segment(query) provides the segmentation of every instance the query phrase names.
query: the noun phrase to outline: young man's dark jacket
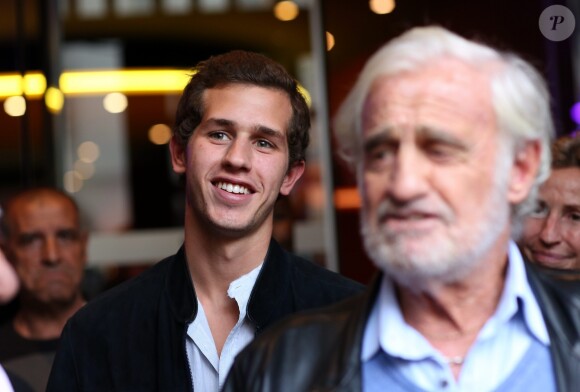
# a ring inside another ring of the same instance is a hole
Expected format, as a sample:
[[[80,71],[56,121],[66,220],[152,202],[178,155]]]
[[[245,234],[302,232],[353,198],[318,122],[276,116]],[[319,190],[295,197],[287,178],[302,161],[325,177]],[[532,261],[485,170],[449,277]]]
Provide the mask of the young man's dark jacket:
[[[222,392],[301,392],[312,391],[357,392],[362,391],[361,358],[362,339],[369,314],[375,300],[382,278],[380,274],[365,293],[316,312],[305,312],[275,325],[245,348],[236,358]],[[527,265],[528,279],[542,312],[550,338],[550,349],[558,392],[580,392],[580,281],[563,280],[532,265]]]
[[[53,366],[47,391],[192,391],[191,373],[186,354],[186,340],[187,326],[197,315],[197,301],[182,247],[177,254],[160,262],[136,278],[110,290],[88,304],[74,315],[64,328],[59,348]],[[363,286],[287,252],[272,240],[264,263],[248,301],[247,315],[256,327],[257,334],[274,322],[296,311],[324,306],[333,303],[362,291]]]

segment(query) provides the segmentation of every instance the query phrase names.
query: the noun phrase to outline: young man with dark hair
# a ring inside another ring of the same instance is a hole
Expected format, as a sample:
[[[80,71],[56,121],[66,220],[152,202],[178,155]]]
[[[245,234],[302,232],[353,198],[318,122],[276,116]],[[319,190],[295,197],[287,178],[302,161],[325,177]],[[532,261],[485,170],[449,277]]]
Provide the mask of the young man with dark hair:
[[[235,355],[258,334],[274,322],[291,313],[335,302],[359,291],[360,285],[285,251],[272,238],[273,210],[277,197],[288,195],[304,171],[309,125],[309,111],[294,79],[278,64],[263,55],[240,51],[235,51],[208,59],[197,66],[178,105],[174,135],[170,145],[173,170],[184,175],[186,185],[185,242],[177,254],[166,259],[135,279],[115,288],[91,303],[73,317],[65,329],[61,346],[55,360],[48,391],[107,390],[219,391]]]

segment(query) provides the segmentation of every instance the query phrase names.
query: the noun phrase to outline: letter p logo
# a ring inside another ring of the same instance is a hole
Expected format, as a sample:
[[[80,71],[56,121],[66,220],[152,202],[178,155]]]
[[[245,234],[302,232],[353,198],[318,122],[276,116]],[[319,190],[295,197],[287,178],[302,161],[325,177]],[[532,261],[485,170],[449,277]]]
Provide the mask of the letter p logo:
[[[559,15],[557,16],[552,16],[551,15],[550,20],[553,21],[552,30],[556,30],[557,25],[558,25],[563,23],[565,19],[564,16]]]
[[[571,36],[575,28],[575,18],[573,13],[567,7],[560,5],[553,5],[546,8],[541,14],[539,18],[539,28],[542,34],[548,39],[552,41],[562,41]]]

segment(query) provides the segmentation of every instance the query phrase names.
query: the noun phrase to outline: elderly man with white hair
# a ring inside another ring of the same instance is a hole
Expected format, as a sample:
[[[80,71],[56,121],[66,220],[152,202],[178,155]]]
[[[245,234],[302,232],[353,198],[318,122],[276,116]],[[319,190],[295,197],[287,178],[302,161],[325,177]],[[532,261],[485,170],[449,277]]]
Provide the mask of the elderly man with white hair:
[[[335,118],[335,130],[344,152],[355,165],[362,202],[361,219],[365,249],[381,272],[365,294],[329,308],[294,317],[260,337],[237,357],[224,391],[502,391],[580,391],[580,291],[570,282],[554,282],[527,263],[513,240],[520,234],[523,216],[534,206],[538,185],[548,176],[550,161],[549,147],[553,132],[547,88],[540,74],[521,58],[463,38],[440,27],[417,27],[386,44],[371,57]]]

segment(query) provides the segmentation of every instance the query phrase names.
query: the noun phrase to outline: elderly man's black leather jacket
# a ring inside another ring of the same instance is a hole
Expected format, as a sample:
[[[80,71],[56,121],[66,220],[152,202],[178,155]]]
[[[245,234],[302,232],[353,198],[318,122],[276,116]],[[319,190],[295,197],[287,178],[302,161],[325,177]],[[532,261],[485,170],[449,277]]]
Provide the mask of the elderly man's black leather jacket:
[[[365,293],[327,308],[294,316],[289,320],[273,327],[250,345],[238,356],[231,370],[223,392],[264,392],[268,391],[285,392],[328,391],[361,392],[361,353],[362,339],[367,319],[375,299],[382,278],[380,274]],[[558,392],[580,392],[580,281],[562,280],[531,265],[527,265],[528,279],[542,311],[551,341],[551,350]]]

